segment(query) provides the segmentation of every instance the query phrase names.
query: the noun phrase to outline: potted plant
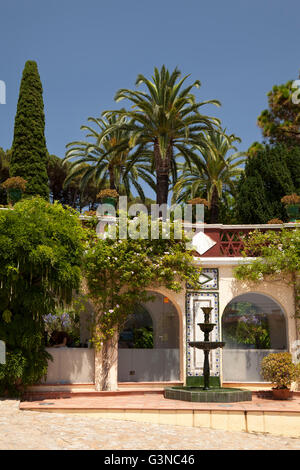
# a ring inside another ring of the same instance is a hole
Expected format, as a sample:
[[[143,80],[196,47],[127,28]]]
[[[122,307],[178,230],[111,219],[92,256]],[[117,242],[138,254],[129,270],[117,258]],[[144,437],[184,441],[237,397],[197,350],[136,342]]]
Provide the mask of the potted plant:
[[[18,177],[12,177],[7,179],[2,185],[2,187],[6,190],[8,202],[11,207],[13,205],[21,199],[24,192],[25,192],[26,186],[26,180],[21,177],[16,176]]]
[[[116,206],[116,199],[117,199],[119,195],[117,191],[114,189],[103,189],[105,190],[101,190],[98,194],[97,197],[101,202],[103,204],[111,205],[114,209]],[[107,214],[110,215],[110,213],[111,212],[107,211]],[[111,211],[112,214],[114,214],[114,211]]]
[[[284,223],[281,219],[275,218],[274,219],[270,219],[267,223],[268,224],[280,224],[282,225]]]
[[[207,199],[202,198],[198,197],[195,198],[188,201],[188,204],[196,205],[198,204],[202,204],[209,208],[209,201],[208,203]]]
[[[299,217],[300,197],[296,193],[292,193],[294,194],[284,196],[281,200],[282,203],[286,206],[286,210],[288,215],[290,219],[289,222],[296,222],[296,221]]]
[[[292,361],[292,355],[286,351],[282,353],[272,353],[267,356],[262,360],[261,365],[261,372],[264,379],[271,382],[274,386],[272,390],[274,400],[275,399],[284,400],[290,398],[290,389],[291,383],[299,378],[300,370],[299,366],[294,364]]]

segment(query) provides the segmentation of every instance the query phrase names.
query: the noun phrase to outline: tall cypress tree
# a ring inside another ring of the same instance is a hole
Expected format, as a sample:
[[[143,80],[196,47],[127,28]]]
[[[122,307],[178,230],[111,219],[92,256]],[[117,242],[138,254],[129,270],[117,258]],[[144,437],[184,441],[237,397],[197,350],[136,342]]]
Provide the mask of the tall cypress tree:
[[[49,199],[49,191],[47,171],[47,162],[48,156],[44,131],[45,129],[45,122],[43,98],[43,91],[37,65],[35,61],[27,61],[25,65],[22,77],[15,121],[14,132],[10,170],[10,176],[18,176],[22,177],[27,181],[26,190],[26,194],[31,195],[39,195],[46,199]]]

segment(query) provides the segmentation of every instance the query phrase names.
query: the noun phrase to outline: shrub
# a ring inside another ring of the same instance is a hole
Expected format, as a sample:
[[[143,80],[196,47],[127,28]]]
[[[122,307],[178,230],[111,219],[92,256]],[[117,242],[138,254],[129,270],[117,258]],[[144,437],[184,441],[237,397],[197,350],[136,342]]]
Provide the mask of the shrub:
[[[193,199],[192,199],[188,201],[188,204],[192,204],[194,205],[198,204],[202,204],[209,208],[209,203],[206,199],[198,197]]]
[[[285,205],[290,205],[299,204],[300,202],[300,195],[299,197],[296,193],[292,193],[294,194],[284,196],[281,200],[281,202]]]
[[[103,189],[105,190],[101,190],[97,195],[97,199],[108,198],[117,198],[119,195],[117,191],[113,189]]]
[[[2,185],[2,186],[5,190],[12,189],[19,189],[23,192],[25,192],[26,186],[27,181],[24,178],[20,177],[16,176],[18,177],[12,177],[7,179]]]
[[[264,379],[273,383],[277,389],[289,388],[292,382],[297,380],[299,377],[300,370],[298,365],[295,365],[292,361],[292,355],[286,351],[282,353],[272,353],[267,356],[262,360],[261,365],[261,371]]]
[[[266,223],[271,224],[282,224],[284,223],[281,219],[275,218],[270,220]]]
[[[42,318],[54,312],[58,304],[69,304],[72,300],[73,291],[79,289],[81,277],[80,270],[84,247],[86,232],[82,227],[77,213],[73,209],[64,208],[58,203],[50,204],[40,197],[27,199],[15,204],[14,210],[0,211],[0,337],[6,344],[7,364],[0,366],[0,394],[6,392],[10,394],[21,392],[25,386],[36,383],[43,378],[46,373],[49,356],[45,350],[45,324]]]
[[[84,214],[86,216],[92,217],[96,216],[96,211],[92,210],[88,210],[90,211],[85,211]]]

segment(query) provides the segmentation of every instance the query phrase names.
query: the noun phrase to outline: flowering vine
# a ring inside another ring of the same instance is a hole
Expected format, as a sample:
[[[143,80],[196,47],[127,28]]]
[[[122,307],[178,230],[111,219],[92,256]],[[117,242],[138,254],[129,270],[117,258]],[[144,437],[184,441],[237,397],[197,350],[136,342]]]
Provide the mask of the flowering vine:
[[[115,333],[119,332],[129,314],[133,313],[136,304],[150,299],[146,288],[162,285],[175,292],[180,291],[187,281],[192,285],[196,285],[199,275],[199,270],[194,266],[191,252],[186,250],[186,239],[176,240],[173,235],[174,231],[171,223],[171,239],[160,238],[156,240],[146,239],[101,239],[93,240],[85,256],[84,273],[88,288],[89,295],[95,307],[92,341],[95,348],[100,349],[106,341],[114,337]]]

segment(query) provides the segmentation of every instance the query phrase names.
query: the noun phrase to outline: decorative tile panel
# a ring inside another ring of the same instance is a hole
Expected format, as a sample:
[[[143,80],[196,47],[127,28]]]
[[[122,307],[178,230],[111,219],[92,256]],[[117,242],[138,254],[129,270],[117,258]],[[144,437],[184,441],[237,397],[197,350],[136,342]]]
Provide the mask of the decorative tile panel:
[[[216,268],[203,268],[200,273],[199,276],[199,290],[214,290],[218,289],[218,269]],[[192,289],[191,285],[187,282],[187,289]]]
[[[204,323],[204,315],[200,307],[213,307],[210,318],[211,322],[216,324],[215,328],[210,334],[210,341],[220,341],[219,312],[219,308],[218,293],[214,292],[195,292],[186,294],[186,316],[187,338],[187,376],[203,376],[203,367],[204,355],[203,351],[189,346],[189,341],[204,341],[204,335],[197,323]],[[210,352],[210,375],[218,377],[220,374],[220,349],[215,349]]]

